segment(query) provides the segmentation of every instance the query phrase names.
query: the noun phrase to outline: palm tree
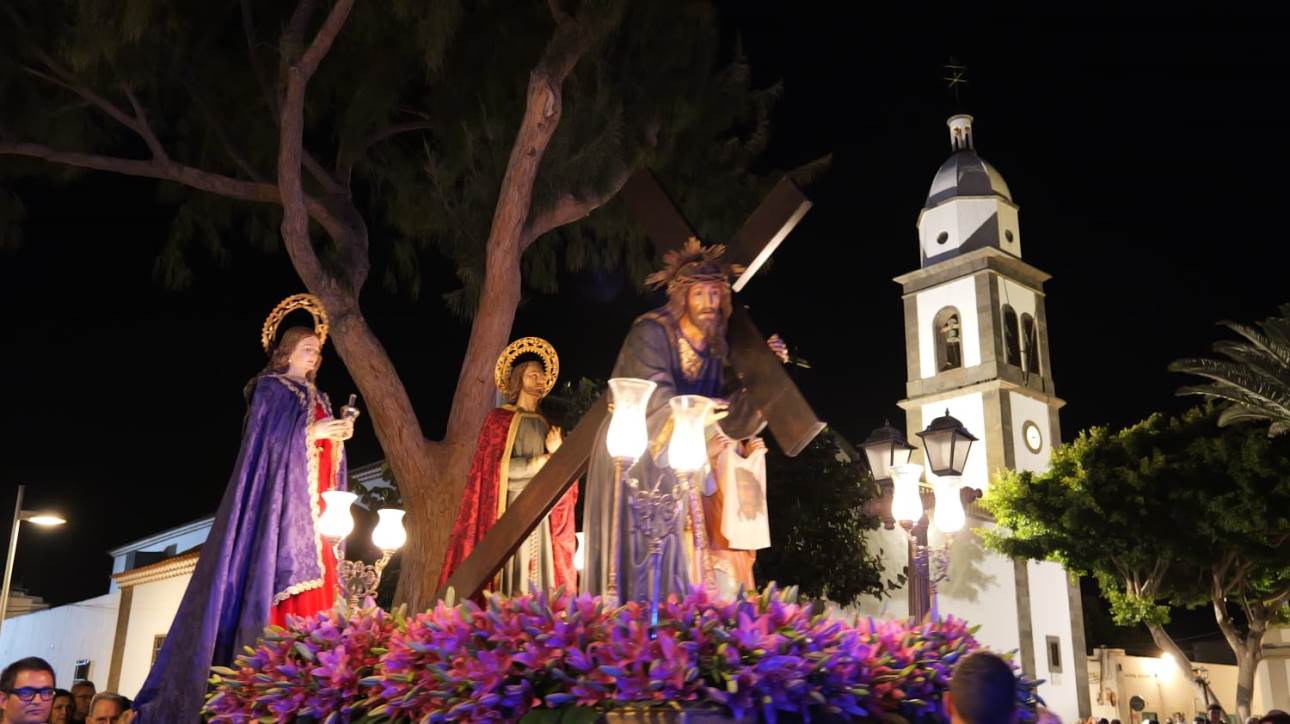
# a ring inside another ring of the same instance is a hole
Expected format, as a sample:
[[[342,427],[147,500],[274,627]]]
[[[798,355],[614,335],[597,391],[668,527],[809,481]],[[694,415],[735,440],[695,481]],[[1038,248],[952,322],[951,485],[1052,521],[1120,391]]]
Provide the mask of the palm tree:
[[[1269,435],[1278,435],[1290,430],[1290,303],[1279,306],[1280,316],[1270,317],[1254,326],[1225,321],[1219,322],[1245,339],[1221,341],[1214,344],[1214,351],[1227,359],[1193,358],[1177,360],[1168,367],[1170,371],[1200,376],[1208,379],[1209,383],[1182,387],[1178,391],[1178,395],[1197,395],[1225,400],[1228,404],[1219,417],[1219,425],[1224,426],[1239,422],[1257,421],[1270,423]]]

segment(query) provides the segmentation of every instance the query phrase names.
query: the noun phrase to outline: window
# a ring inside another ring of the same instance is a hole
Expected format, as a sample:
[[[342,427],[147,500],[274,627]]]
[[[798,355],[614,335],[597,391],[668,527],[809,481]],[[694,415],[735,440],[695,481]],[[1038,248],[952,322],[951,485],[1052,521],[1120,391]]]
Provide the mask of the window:
[[[74,671],[72,678],[73,682],[89,680],[90,668],[91,663],[89,659],[81,659],[76,661]]]
[[[933,330],[936,343],[936,370],[939,372],[962,367],[962,347],[960,317],[957,309],[953,307],[945,307],[938,312],[933,321]]]
[[[1017,315],[1011,306],[1006,304],[1002,306],[1003,329],[1006,364],[1021,367],[1022,361]]]
[[[166,635],[163,634],[154,636],[154,641],[151,659],[152,664],[155,665],[160,651],[166,639]]]
[[[1021,329],[1023,338],[1025,354],[1025,368],[1028,372],[1036,374],[1040,373],[1039,348],[1037,340],[1037,331],[1033,316],[1024,313],[1021,318]]]
[[[1046,636],[1046,644],[1048,660],[1048,670],[1052,673],[1058,673],[1062,672],[1062,668],[1060,639],[1056,636]]]

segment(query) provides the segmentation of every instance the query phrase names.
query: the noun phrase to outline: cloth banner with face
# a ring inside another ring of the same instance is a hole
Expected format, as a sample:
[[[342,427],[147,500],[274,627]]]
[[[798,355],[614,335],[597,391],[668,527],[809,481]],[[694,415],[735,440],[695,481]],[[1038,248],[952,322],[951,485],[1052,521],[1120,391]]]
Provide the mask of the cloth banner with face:
[[[740,455],[735,445],[727,447],[718,457],[715,473],[724,503],[721,518],[721,532],[729,542],[729,548],[737,550],[756,550],[770,547],[770,538],[766,497],[766,479],[765,448],[757,449],[746,457]]]

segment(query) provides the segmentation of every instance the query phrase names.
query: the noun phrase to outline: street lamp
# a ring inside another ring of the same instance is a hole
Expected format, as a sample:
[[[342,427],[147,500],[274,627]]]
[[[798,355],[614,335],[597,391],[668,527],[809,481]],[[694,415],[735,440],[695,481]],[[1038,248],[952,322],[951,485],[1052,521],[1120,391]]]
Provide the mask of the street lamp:
[[[18,485],[11,535],[3,581],[3,589],[0,593],[0,627],[2,627],[7,612],[12,574],[15,558],[20,526],[23,521],[44,527],[52,527],[62,525],[66,522],[61,516],[50,512],[23,511],[22,507],[25,491],[25,485]]]
[[[907,464],[915,448],[909,444],[901,431],[890,425],[889,421],[885,421],[883,426],[873,431],[861,446],[864,450],[874,480],[878,482],[892,479],[891,468],[897,465]]]
[[[977,497],[979,491],[961,488],[961,478],[975,437],[947,410],[945,415],[934,419],[925,430],[917,433],[923,443],[928,470],[938,478],[931,487],[931,495],[926,494],[920,484],[923,466],[907,463],[914,449],[899,430],[887,423],[873,432],[862,445],[875,482],[891,481],[890,512],[884,511],[888,530],[898,521],[909,538],[910,582],[910,613],[918,621],[933,607],[936,586],[948,573],[949,540],[967,524],[964,505]],[[928,522],[946,535],[943,549],[933,551],[928,544]]]
[[[938,476],[961,476],[965,468],[968,455],[972,444],[977,438],[967,431],[960,421],[950,415],[947,408],[945,415],[934,419],[927,428],[916,434],[922,439],[926,453],[928,466],[932,473]]]
[[[360,560],[352,561],[344,559],[340,543],[352,532],[354,525],[351,508],[357,496],[347,491],[330,490],[322,493],[325,507],[316,524],[317,531],[332,547],[337,566],[337,584],[338,592],[348,605],[349,611],[355,609],[363,598],[375,595],[381,579],[381,573],[392,557],[406,543],[406,533],[402,521],[405,511],[384,508],[377,511],[378,523],[372,533],[372,542],[382,552],[382,557],[374,564],[367,564]]]

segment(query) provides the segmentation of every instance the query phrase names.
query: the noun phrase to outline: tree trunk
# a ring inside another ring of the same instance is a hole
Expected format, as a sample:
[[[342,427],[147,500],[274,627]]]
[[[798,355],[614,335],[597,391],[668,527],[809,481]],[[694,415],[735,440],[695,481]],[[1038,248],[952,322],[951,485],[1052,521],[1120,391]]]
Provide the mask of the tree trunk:
[[[1236,696],[1235,704],[1241,721],[1248,719],[1251,715],[1253,692],[1256,673],[1261,659],[1260,653],[1261,641],[1250,641],[1248,636],[1236,657],[1238,666]]]
[[[1154,623],[1145,624],[1151,635],[1154,643],[1165,652],[1171,655],[1175,664],[1181,672],[1186,681],[1191,682],[1196,692],[1196,698],[1201,701],[1205,701],[1207,696],[1204,686],[1193,673],[1192,665],[1187,656],[1160,624]]]

